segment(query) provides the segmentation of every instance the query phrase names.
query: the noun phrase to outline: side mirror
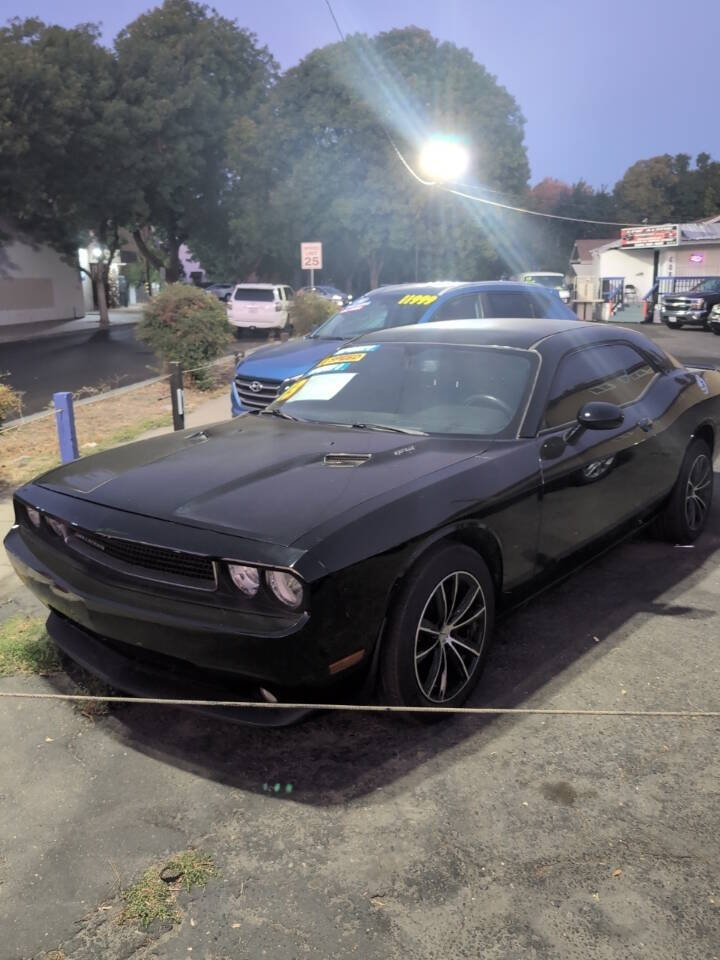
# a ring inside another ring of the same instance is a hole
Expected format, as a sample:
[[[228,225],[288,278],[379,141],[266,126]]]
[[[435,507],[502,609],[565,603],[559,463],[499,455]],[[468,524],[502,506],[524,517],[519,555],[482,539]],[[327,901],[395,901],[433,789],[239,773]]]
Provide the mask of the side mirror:
[[[615,404],[599,401],[586,403],[579,411],[577,417],[578,424],[582,427],[595,430],[611,430],[621,425],[624,420],[624,414],[621,408]]]

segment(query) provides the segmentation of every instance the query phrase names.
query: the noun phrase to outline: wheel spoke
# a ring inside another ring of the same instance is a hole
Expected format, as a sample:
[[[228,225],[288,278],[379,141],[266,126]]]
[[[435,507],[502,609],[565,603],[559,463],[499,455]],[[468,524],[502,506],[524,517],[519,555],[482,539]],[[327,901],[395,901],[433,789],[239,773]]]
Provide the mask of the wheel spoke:
[[[460,647],[465,650],[469,653],[476,658],[480,656],[481,651],[473,649],[472,647],[460,640],[455,637],[451,637],[453,638],[448,638],[448,644],[452,647]]]
[[[446,649],[443,645],[441,649],[442,662],[443,668],[440,677],[440,699],[442,700],[446,699],[448,672],[448,666]]]
[[[448,641],[447,645],[450,649],[455,655],[461,666],[465,676],[465,679],[468,680],[470,675],[462,656],[451,641]]]
[[[703,520],[707,507],[705,503],[702,498],[696,495],[694,498],[695,506],[699,521],[701,522]]]
[[[443,663],[443,651],[442,647],[438,647],[435,653],[435,656],[429,672],[425,692],[428,698],[432,699],[432,693],[440,675]]]
[[[416,653],[416,662],[419,662],[429,655],[432,652],[437,649],[440,642],[439,636],[430,646],[421,652]]]
[[[458,621],[464,617],[471,608],[474,601],[480,591],[479,585],[476,585],[473,591],[469,590],[466,596],[463,600],[458,609],[453,611],[454,616],[452,621],[448,625],[453,628],[458,627]]]
[[[453,624],[453,630],[457,630],[463,628],[469,624],[476,620],[485,613],[485,606],[483,605],[478,611],[471,616],[462,621]]]

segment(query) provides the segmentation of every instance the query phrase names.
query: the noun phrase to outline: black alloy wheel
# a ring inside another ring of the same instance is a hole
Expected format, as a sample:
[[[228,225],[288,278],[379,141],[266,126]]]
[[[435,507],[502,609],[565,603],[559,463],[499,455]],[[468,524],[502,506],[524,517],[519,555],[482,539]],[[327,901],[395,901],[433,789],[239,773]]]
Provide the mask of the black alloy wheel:
[[[658,519],[657,529],[661,538],[673,543],[688,544],[694,542],[700,535],[705,527],[712,504],[714,480],[711,450],[706,442],[698,437],[689,444],[675,485],[666,506]]]
[[[446,542],[422,557],[408,575],[391,610],[385,635],[382,639],[380,685],[383,702],[403,706],[458,706],[466,700],[478,681],[490,647],[494,624],[495,599],[493,582],[486,564],[478,553],[465,545]]]

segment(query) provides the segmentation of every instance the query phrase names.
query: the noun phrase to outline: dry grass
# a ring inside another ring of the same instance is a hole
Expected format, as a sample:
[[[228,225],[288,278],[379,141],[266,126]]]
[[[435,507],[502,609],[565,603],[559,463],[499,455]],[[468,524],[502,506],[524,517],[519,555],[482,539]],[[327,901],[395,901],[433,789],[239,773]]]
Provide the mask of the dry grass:
[[[134,439],[146,431],[172,424],[171,405],[167,380],[134,390],[74,406],[79,451],[81,456],[100,451]],[[49,416],[0,432],[0,497],[7,496],[12,490],[59,463],[58,444],[54,416]],[[216,385],[211,389],[201,391],[187,386],[185,392],[186,411],[190,412],[203,402],[227,392],[233,365],[232,357],[216,367]]]

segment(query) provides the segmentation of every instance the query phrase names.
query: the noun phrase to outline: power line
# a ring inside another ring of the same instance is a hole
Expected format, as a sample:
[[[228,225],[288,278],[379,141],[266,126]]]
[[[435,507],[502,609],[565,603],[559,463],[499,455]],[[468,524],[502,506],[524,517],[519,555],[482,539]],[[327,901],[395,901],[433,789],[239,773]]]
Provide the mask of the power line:
[[[385,124],[380,120],[380,125],[395,153],[407,171],[423,186],[434,187],[444,192],[493,207],[527,215],[562,221],[602,226],[627,227],[642,227],[648,224],[599,220],[566,216],[548,213],[508,204],[460,191],[444,185],[435,181],[428,181],[419,176],[398,148]],[[346,42],[346,38],[334,11],[330,0],[324,0],[334,23],[342,42]],[[490,192],[500,193],[487,187]]]

